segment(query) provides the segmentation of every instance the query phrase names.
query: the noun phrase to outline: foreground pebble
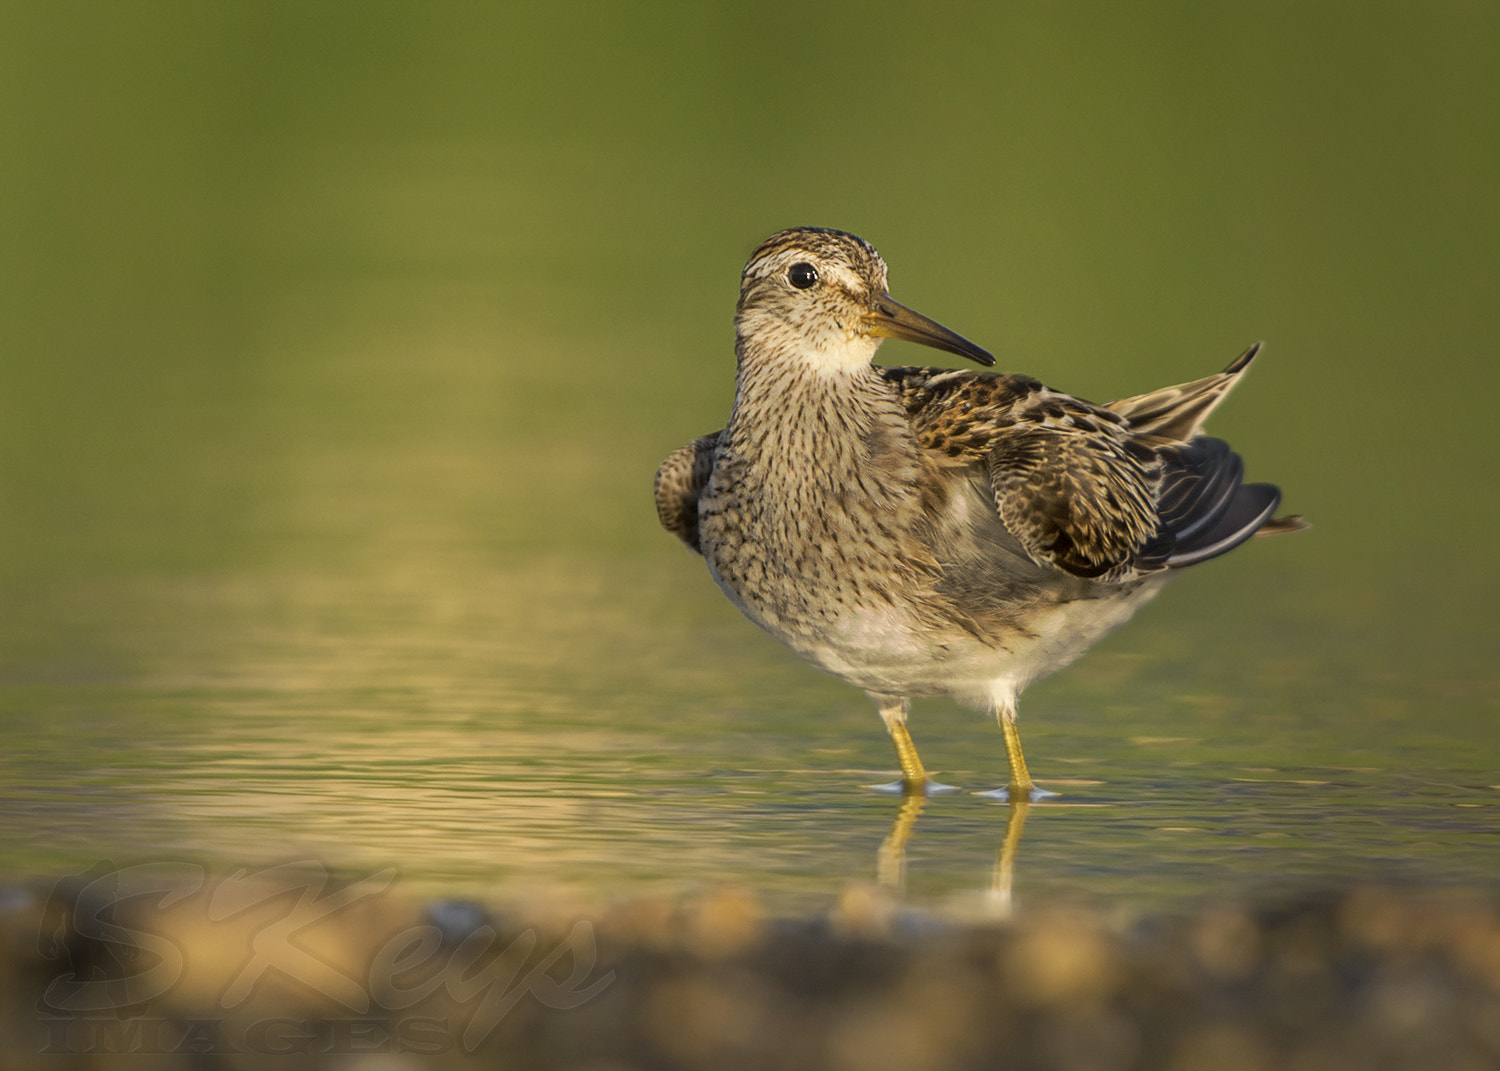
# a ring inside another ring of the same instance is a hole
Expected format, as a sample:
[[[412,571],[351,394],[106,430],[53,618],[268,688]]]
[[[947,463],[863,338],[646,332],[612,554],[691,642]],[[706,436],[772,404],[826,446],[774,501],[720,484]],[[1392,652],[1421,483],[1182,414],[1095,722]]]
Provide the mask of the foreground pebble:
[[[1122,929],[1079,909],[1026,912],[1003,924],[953,923],[900,910],[881,890],[851,886],[825,915],[777,919],[747,890],[722,889],[676,898],[638,898],[589,910],[557,901],[499,910],[462,900],[416,901],[389,887],[294,874],[199,878],[121,872],[42,887],[15,885],[0,891],[0,1046],[9,1068],[104,1068],[133,1053],[133,1067],[404,1069],[490,1067],[614,1070],[804,1068],[870,1071],[966,1068],[1191,1071],[1364,1071],[1500,1067],[1500,910],[1493,896],[1442,890],[1357,888],[1256,909],[1231,904]]]

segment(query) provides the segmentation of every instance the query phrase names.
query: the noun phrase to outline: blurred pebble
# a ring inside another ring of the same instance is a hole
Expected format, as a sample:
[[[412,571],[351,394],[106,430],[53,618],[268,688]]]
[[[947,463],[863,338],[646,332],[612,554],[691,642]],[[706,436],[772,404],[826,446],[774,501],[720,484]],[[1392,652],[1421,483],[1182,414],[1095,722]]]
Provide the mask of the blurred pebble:
[[[1495,897],[1442,890],[1360,888],[1261,908],[1218,903],[1190,917],[1149,921],[1130,929],[1088,910],[1023,909],[1005,924],[953,920],[904,908],[886,888],[851,884],[825,915],[772,919],[753,892],[728,886],[683,896],[641,897],[594,911],[559,899],[497,913],[468,900],[407,901],[394,892],[341,911],[296,915],[295,941],[267,945],[266,917],[212,917],[189,895],[162,911],[124,889],[110,947],[71,924],[66,890],[0,917],[0,1051],[15,1055],[7,1067],[56,1071],[109,1066],[112,1050],[56,1041],[58,1026],[38,1017],[48,988],[69,969],[128,972],[136,965],[119,936],[134,932],[181,949],[187,975],[170,992],[121,1011],[103,1037],[117,1048],[154,1035],[129,1023],[216,1022],[227,1036],[252,1038],[266,1016],[281,1016],[278,1037],[303,1045],[296,1058],[263,1059],[242,1047],[202,1066],[370,1069],[515,1067],[593,1071],[724,1071],[770,1067],[870,1071],[1014,1068],[1053,1071],[1391,1071],[1500,1068],[1500,911]],[[357,980],[379,963],[391,985],[369,988],[369,1009],[340,1009],[339,979]],[[264,979],[225,1005],[225,990],[250,949],[266,957]],[[183,1067],[180,1052],[134,1051],[133,1067]],[[320,993],[295,985],[311,951],[327,975]],[[442,935],[442,949],[402,937],[423,921]],[[382,1051],[319,1052],[316,1047],[339,1037]],[[464,952],[487,927],[496,930],[482,957]],[[279,901],[262,890],[251,900],[268,912]]]

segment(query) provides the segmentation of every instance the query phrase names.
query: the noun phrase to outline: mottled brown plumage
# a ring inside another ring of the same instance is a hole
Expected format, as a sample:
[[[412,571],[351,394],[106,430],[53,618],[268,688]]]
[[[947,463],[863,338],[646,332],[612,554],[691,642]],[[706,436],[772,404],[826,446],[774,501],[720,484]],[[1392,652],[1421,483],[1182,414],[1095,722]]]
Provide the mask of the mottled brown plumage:
[[[1300,518],[1270,519],[1281,496],[1270,484],[1242,484],[1243,465],[1222,441],[1199,434],[1202,423],[1256,356],[1255,346],[1216,376],[1100,406],[1053,391],[1029,377],[927,368],[877,368],[868,363],[882,337],[901,337],[992,364],[987,352],[889,299],[884,262],[867,242],[840,232],[801,227],[774,235],[753,253],[742,277],[737,326],[738,389],[728,425],[672,454],[657,473],[655,496],[662,525],[704,556],[716,581],[745,614],[815,664],[868,691],[896,743],[907,789],[925,789],[929,782],[905,726],[908,696],[943,693],[993,709],[1006,733],[1012,799],[1035,794],[1020,748],[1014,701],[1024,685],[1070,661],[1151,597],[1174,570],[1225,552],[1259,532],[1302,528]]]

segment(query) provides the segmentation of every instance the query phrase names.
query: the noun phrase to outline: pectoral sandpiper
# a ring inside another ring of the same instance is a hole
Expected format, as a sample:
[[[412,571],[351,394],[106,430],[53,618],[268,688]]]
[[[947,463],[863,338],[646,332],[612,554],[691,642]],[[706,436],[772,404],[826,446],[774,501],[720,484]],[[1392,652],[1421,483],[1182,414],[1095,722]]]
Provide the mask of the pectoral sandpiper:
[[[1255,535],[1303,528],[1300,517],[1271,518],[1281,498],[1276,486],[1242,483],[1243,464],[1223,441],[1200,434],[1200,426],[1254,359],[1258,345],[1209,378],[1101,405],[1059,393],[1026,376],[870,364],[882,337],[906,339],[992,365],[990,353],[889,298],[886,265],[872,246],[854,235],[820,228],[796,228],[773,235],[756,249],[744,270],[736,319],[738,387],[727,426],[673,453],[656,474],[655,498],[662,525],[705,558],[714,579],[745,615],[814,664],[871,695],[894,742],[907,792],[933,787],[906,727],[909,696],[944,695],[994,711],[1003,730],[1010,767],[1009,799],[1037,798],[1016,730],[1017,696],[1027,684],[1067,664],[1151,598],[1175,571],[1224,553]]]

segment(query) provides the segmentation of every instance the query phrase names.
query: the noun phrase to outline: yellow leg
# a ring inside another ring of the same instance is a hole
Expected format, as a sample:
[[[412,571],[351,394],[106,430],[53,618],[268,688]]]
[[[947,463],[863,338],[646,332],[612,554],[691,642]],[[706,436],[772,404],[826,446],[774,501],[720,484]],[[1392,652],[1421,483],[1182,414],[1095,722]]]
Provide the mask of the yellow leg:
[[[934,785],[921,760],[906,725],[909,703],[904,697],[872,694],[880,714],[891,736],[902,772],[902,789],[904,793],[927,793]]]
[[[1009,797],[1013,802],[1028,801],[1032,798],[1034,785],[1027,768],[1022,749],[1014,709],[1010,707],[1002,707],[998,715],[1004,738],[1010,770],[1010,779],[1008,787]]]
[[[909,790],[920,790],[930,780],[904,722],[897,722],[891,726],[890,731],[902,771],[903,779]]]

